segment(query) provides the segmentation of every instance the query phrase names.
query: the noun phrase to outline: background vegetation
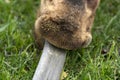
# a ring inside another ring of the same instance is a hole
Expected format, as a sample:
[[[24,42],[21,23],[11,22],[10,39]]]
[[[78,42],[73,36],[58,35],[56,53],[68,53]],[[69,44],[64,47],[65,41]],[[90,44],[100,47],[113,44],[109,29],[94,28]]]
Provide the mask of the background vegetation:
[[[119,57],[120,51],[120,0],[101,0],[101,3],[98,9],[92,31],[93,39],[92,43],[86,48],[85,49],[81,49],[74,51],[70,51],[68,52],[65,65],[64,70],[65,75],[64,80],[120,80],[120,55]],[[37,10],[39,4],[39,0],[0,0],[0,80],[31,80],[39,60],[40,54],[36,53],[39,51],[35,48],[34,42],[33,35],[33,28],[36,15],[36,8]]]

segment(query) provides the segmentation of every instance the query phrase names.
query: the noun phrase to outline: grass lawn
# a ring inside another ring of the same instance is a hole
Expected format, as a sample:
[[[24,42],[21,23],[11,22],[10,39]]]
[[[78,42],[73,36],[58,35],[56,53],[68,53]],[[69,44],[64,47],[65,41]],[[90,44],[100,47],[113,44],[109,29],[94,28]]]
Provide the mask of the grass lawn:
[[[120,80],[120,28],[120,0],[101,0],[101,3],[97,11],[92,31],[93,39],[92,43],[86,48],[85,49],[81,49],[74,51],[68,51],[66,62],[64,68],[64,72],[67,76],[63,79],[66,80]],[[8,0],[0,0],[0,80],[31,80],[32,78],[40,57],[41,53],[37,53],[38,51],[35,47],[34,43],[33,34],[33,28],[36,15],[36,8],[37,10],[39,4],[39,0],[10,0],[10,2],[4,2]]]

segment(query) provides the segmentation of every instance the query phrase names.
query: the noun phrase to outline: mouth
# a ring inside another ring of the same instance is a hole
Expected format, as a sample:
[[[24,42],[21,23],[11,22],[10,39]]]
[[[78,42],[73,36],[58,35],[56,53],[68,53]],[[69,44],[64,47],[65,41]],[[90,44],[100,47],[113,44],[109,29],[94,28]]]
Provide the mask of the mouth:
[[[90,43],[92,39],[92,37],[90,33],[90,32],[85,31],[84,33],[82,30],[84,26],[79,26],[76,22],[72,21],[74,22],[68,22],[68,20],[54,20],[50,18],[46,19],[42,19],[39,24],[39,30],[42,37],[50,43],[59,48],[61,48],[69,50],[73,50],[84,47],[87,47]]]
[[[88,36],[86,40],[82,43],[82,47],[84,47],[84,48],[88,46],[92,41],[92,37],[89,33]]]

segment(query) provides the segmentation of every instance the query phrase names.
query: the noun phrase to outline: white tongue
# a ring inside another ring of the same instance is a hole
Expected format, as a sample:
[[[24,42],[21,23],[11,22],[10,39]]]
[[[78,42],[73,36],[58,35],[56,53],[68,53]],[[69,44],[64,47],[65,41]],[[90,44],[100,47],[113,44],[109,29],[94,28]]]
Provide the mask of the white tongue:
[[[41,57],[41,58],[38,65],[32,80],[59,80],[60,78],[61,73],[63,68],[66,56],[66,51],[53,46],[46,41],[45,44]]]

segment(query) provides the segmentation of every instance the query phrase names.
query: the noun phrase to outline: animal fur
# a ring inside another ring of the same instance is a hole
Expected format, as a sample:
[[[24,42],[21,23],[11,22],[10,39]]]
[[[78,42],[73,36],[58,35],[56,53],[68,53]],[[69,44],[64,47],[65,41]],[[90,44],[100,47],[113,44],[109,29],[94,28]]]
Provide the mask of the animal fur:
[[[46,40],[53,45],[59,48],[67,49],[68,50],[72,50],[87,46],[88,45],[89,45],[92,39],[91,32],[91,28],[93,23],[96,10],[98,6],[100,0],[41,0],[41,5],[39,10],[38,17],[36,20],[35,25],[35,31],[34,29],[35,35],[35,40],[39,47],[42,48],[44,43],[44,40]]]

